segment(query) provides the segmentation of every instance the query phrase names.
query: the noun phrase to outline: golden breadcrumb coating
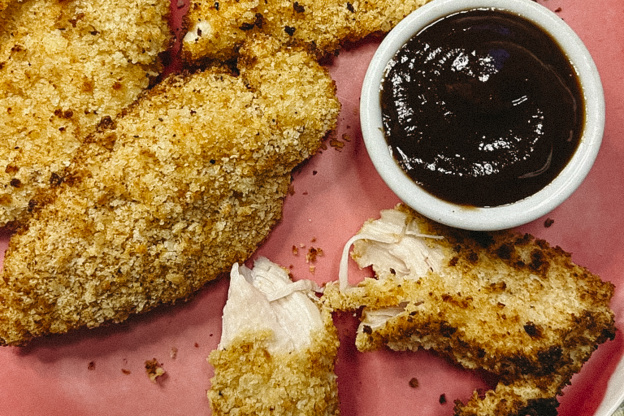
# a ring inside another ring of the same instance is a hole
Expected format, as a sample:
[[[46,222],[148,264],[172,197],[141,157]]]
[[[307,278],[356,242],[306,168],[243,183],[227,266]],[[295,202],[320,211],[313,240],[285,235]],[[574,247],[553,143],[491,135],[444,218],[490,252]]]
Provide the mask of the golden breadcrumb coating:
[[[292,169],[319,149],[326,134],[334,128],[340,106],[335,94],[335,86],[327,71],[306,53],[288,49],[278,50],[275,43],[262,38],[244,51],[238,78],[217,67],[191,74],[170,75],[114,120],[104,124],[82,145],[68,174],[60,179],[54,194],[41,200],[31,219],[11,239],[0,281],[0,343],[16,345],[46,333],[62,333],[77,327],[94,327],[108,321],[121,322],[130,314],[144,312],[161,304],[183,299],[239,261],[245,260],[264,239],[281,216],[282,203],[289,187]],[[247,60],[248,53],[259,57]]]
[[[22,220],[35,194],[58,180],[58,176],[71,160],[82,139],[92,132],[103,117],[117,115],[123,108],[132,103],[162,69],[159,56],[171,43],[172,37],[168,24],[170,5],[169,0],[138,0],[124,1],[92,0],[25,0],[13,2],[0,16],[0,111],[0,226]]]
[[[395,210],[382,214],[382,220],[367,222],[360,232],[377,238],[371,227],[388,218],[402,218],[404,229],[414,228],[424,235],[444,236],[444,239],[396,234],[397,242],[423,248],[419,253],[402,251],[393,243],[380,243],[367,239],[354,241],[353,257],[362,268],[372,264],[378,279],[368,278],[356,286],[342,291],[334,284],[326,286],[324,300],[338,310],[354,310],[365,306],[356,340],[358,349],[364,351],[388,347],[395,350],[433,349],[468,369],[483,369],[500,376],[499,386],[483,398],[475,394],[468,404],[456,404],[456,415],[515,415],[528,409],[541,409],[539,414],[551,414],[557,406],[556,396],[600,344],[615,336],[614,317],[609,305],[614,286],[572,262],[569,254],[539,239],[511,232],[477,233],[451,229],[428,220],[400,204]],[[409,262],[422,256],[426,272],[418,274],[410,271]]]
[[[337,380],[334,370],[334,365],[339,344],[337,333],[330,312],[324,308],[323,313],[324,328],[312,334],[312,340],[309,346],[292,352],[270,352],[268,345],[274,335],[269,331],[249,331],[242,333],[225,349],[218,349],[211,352],[209,359],[215,370],[215,375],[211,380],[211,387],[208,392],[213,416],[234,414],[266,416],[271,415],[288,415],[311,416],[339,415],[339,403],[337,389]]]
[[[411,12],[430,0],[387,1],[323,0],[218,0],[192,0],[184,22],[187,32],[182,45],[183,58],[189,62],[198,62],[205,59],[227,60],[235,56],[237,48],[244,43],[251,33],[261,32],[269,35],[288,45],[297,44],[316,50],[320,55],[336,52],[344,42],[360,40],[370,34],[378,32],[387,32]]]

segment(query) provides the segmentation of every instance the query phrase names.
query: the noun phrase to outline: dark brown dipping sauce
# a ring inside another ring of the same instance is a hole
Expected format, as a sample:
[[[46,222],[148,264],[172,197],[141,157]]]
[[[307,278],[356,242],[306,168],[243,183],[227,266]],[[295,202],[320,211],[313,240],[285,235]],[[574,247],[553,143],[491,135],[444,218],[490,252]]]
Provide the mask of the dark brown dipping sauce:
[[[577,149],[584,123],[584,101],[576,72],[557,43],[539,27],[520,17],[500,10],[478,9],[453,14],[433,23],[410,39],[389,63],[382,86],[381,101],[385,135],[394,157],[408,175],[430,193],[450,202],[473,206],[497,206],[517,201],[535,193],[552,181],[562,170]]]

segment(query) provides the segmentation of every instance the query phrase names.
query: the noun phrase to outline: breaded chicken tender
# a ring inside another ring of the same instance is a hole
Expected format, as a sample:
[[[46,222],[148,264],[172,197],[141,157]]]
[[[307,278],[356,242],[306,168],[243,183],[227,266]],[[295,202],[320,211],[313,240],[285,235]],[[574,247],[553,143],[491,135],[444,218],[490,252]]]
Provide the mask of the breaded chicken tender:
[[[292,283],[287,271],[265,258],[258,258],[252,269],[235,264],[231,271],[228,298],[223,314],[222,336],[218,348],[211,353],[209,359],[215,370],[208,393],[213,416],[235,414],[265,416],[274,415],[325,416],[339,414],[337,379],[334,368],[339,342],[329,309],[323,308],[315,295],[312,282],[303,280]]]
[[[138,97],[150,84],[163,68],[158,55],[166,51],[173,38],[167,22],[171,3],[167,0],[26,0],[13,2],[0,16],[0,156],[0,226],[21,221],[34,204],[33,198],[38,192],[57,182],[61,173],[69,164],[81,141],[94,130],[103,117],[113,117]]]
[[[340,310],[355,310],[364,307],[356,339],[357,348],[362,351],[373,350],[386,346],[393,350],[415,350],[421,348],[434,350],[468,369],[483,369],[499,376],[498,386],[483,396],[476,392],[467,404],[456,402],[455,415],[556,415],[558,403],[556,397],[589,358],[598,345],[615,336],[614,316],[609,306],[614,286],[572,262],[568,253],[541,240],[512,232],[474,233],[444,227],[426,219],[401,204],[396,209],[383,211],[380,219],[368,221],[349,243],[353,243],[353,257],[361,268],[371,266],[377,278],[367,278],[356,286],[346,285],[344,263],[342,273],[342,291],[335,283],[327,286],[324,293],[325,302]]]
[[[392,0],[368,1],[342,0],[210,0],[191,0],[190,8],[185,18],[187,33],[183,39],[182,50],[185,61],[196,63],[206,59],[226,60],[235,57],[237,48],[243,44],[251,33],[261,32],[269,35],[288,45],[296,44],[305,46],[321,55],[336,52],[344,42],[356,41],[376,32],[387,32],[406,16],[430,0],[410,0],[402,1]]]
[[[103,124],[80,148],[72,165],[52,194],[40,202],[31,219],[11,238],[0,282],[0,343],[20,344],[40,335],[122,321],[132,314],[189,297],[205,283],[228,271],[235,262],[245,261],[281,217],[282,202],[288,191],[292,169],[317,151],[327,133],[335,127],[340,106],[335,94],[335,85],[328,72],[305,52],[278,48],[275,42],[262,38],[242,52],[238,77],[216,66],[201,72],[172,75],[149,91],[113,121]]]

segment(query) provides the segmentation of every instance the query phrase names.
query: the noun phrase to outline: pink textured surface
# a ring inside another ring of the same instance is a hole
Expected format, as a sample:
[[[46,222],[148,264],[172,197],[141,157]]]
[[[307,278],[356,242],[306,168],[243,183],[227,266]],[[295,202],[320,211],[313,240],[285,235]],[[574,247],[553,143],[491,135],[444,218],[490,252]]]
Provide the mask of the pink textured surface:
[[[190,302],[161,309],[118,325],[38,340],[23,348],[0,348],[0,382],[1,414],[6,416],[37,415],[189,415],[210,414],[209,404],[205,394],[213,370],[205,359],[218,343],[222,308],[226,299],[228,280],[224,279],[209,284]],[[383,183],[372,167],[361,139],[358,110],[361,80],[379,41],[372,39],[345,49],[330,64],[343,108],[335,138],[343,147],[329,146],[295,173],[294,194],[287,197],[283,220],[257,253],[291,269],[295,279],[312,279],[320,283],[337,279],[338,264],[343,245],[369,217],[377,217],[379,210],[392,207],[399,201]],[[619,328],[624,328],[624,256],[620,253],[624,242],[624,110],[624,25],[624,3],[619,0],[598,0],[590,5],[580,0],[547,0],[543,4],[557,12],[582,38],[593,55],[601,74],[605,90],[607,113],[604,143],[594,168],[576,194],[546,217],[555,220],[551,227],[544,227],[545,217],[521,228],[573,253],[573,259],[617,286],[613,306]],[[385,351],[361,354],[353,346],[355,322],[350,315],[340,315],[335,318],[342,340],[337,367],[342,413],[347,416],[382,415],[452,415],[453,400],[466,400],[474,389],[488,386],[481,374],[465,371],[428,352],[396,353]],[[624,351],[623,337],[619,332],[616,339],[601,346],[565,391],[559,411],[561,416],[585,416],[594,414],[603,398],[607,383]],[[156,358],[168,373],[158,384],[151,383],[144,371],[144,361]],[[312,273],[304,255],[310,247],[323,249]],[[3,252],[10,234],[0,234],[0,248]],[[174,25],[179,25],[180,11],[174,2]],[[419,388],[410,387],[409,382],[415,376],[419,381]],[[439,403],[443,393],[447,403]]]

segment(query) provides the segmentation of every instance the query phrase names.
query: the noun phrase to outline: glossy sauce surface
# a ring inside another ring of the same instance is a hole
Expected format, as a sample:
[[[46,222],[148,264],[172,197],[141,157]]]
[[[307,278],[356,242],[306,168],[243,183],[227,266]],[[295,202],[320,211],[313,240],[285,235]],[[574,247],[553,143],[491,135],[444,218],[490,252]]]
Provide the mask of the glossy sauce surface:
[[[500,10],[478,9],[458,13],[436,21],[410,39],[389,63],[382,86],[381,101],[385,135],[394,157],[408,175],[429,192],[447,201],[472,206],[496,206],[514,202],[537,192],[553,180],[569,161],[578,146],[584,123],[584,103],[576,72],[557,43],[540,28],[522,18]]]

